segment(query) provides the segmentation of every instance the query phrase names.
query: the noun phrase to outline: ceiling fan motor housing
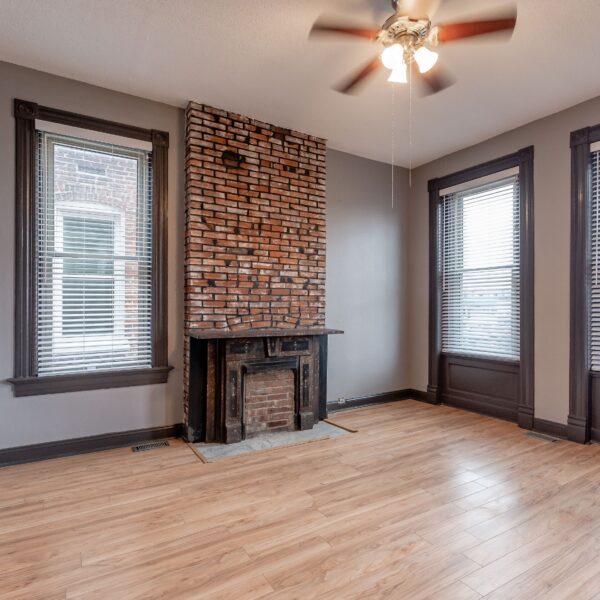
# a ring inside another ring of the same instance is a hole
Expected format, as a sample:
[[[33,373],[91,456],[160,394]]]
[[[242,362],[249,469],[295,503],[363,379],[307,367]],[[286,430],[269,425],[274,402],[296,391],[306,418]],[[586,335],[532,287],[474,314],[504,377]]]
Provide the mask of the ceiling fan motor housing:
[[[393,15],[384,24],[378,36],[378,40],[386,48],[395,44],[398,44],[404,49],[407,62],[412,62],[414,52],[430,40],[432,31],[431,22],[429,19],[414,19],[404,16]]]

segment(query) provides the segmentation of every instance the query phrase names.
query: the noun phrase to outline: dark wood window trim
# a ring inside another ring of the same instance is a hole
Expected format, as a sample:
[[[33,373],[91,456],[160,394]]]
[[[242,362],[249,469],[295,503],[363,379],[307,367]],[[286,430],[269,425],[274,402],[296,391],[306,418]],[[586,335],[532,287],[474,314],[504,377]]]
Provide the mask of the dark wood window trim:
[[[590,362],[588,338],[589,334],[589,295],[590,287],[588,273],[589,245],[590,241],[588,232],[590,211],[589,169],[591,144],[600,141],[600,124],[572,132],[570,137],[571,155],[571,251],[570,294],[570,373],[569,412],[567,428],[567,436],[570,440],[582,443],[589,441],[591,432],[592,382],[593,376],[590,371]]]
[[[441,402],[441,364],[442,360],[441,343],[441,292],[439,284],[438,247],[438,209],[440,201],[440,190],[512,168],[519,167],[520,199],[521,203],[520,228],[520,292],[521,296],[520,313],[520,361],[492,361],[513,365],[518,364],[518,380],[516,420],[520,426],[529,429],[533,428],[534,414],[534,283],[533,198],[533,147],[528,147],[515,153],[440,178],[429,180],[429,227],[430,231],[429,250],[430,271],[429,284],[429,376],[427,392],[428,401],[435,404]],[[500,407],[489,412],[498,416],[507,416]],[[481,363],[491,364],[489,360],[483,358]]]
[[[41,106],[32,102],[15,99],[13,105],[16,133],[16,248],[15,295],[15,357],[14,378],[8,380],[13,386],[15,396],[35,395],[150,384],[166,382],[170,368],[167,362],[167,297],[166,292],[167,262],[167,205],[169,132],[146,129]],[[35,119],[146,141],[152,143],[153,167],[153,219],[152,294],[152,367],[148,369],[38,377],[36,372],[35,343],[35,306],[36,298],[35,253],[36,243],[35,220],[36,138]]]

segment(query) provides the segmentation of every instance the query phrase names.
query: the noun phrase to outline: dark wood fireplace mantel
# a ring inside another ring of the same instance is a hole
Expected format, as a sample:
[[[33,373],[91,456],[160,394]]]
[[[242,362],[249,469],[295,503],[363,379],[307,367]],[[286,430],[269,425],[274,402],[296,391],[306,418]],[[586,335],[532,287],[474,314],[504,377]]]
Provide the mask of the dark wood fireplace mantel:
[[[193,329],[189,331],[189,349],[188,412],[186,420],[186,437],[188,441],[235,443],[245,438],[244,410],[246,377],[253,373],[275,370],[291,370],[294,375],[294,419],[297,429],[310,429],[320,419],[327,418],[327,335],[342,334],[340,330],[324,328],[270,329],[241,330]]]
[[[254,338],[284,337],[307,336],[315,336],[337,334],[343,334],[342,330],[326,328],[261,328],[242,330],[216,329],[195,329],[190,330],[189,334],[191,338],[206,340],[229,339]]]

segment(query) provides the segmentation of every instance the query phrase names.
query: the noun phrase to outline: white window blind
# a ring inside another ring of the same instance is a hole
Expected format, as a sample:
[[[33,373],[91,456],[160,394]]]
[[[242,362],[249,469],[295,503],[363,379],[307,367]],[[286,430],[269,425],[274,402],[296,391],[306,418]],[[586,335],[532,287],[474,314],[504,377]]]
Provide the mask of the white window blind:
[[[496,181],[484,183],[468,189],[462,189],[442,195],[439,214],[439,263],[441,271],[442,305],[442,352],[466,354],[519,360],[520,340],[520,243],[519,226],[520,220],[518,175],[512,175]]]
[[[592,148],[590,167],[590,211],[590,287],[590,322],[589,337],[591,370],[600,372],[600,150]]]
[[[144,150],[38,130],[38,175],[36,220],[37,224],[37,280],[36,349],[38,375],[53,375],[82,372],[148,368],[152,365],[151,313],[152,259],[152,191],[151,153]]]

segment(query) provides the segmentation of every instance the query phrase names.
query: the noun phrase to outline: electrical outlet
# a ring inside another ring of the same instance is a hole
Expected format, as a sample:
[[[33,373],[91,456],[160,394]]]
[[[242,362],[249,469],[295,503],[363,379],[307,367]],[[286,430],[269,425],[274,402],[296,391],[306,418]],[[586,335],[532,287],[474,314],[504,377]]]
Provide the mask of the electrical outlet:
[[[346,399],[344,398],[339,398],[337,403],[342,405],[346,403]]]

